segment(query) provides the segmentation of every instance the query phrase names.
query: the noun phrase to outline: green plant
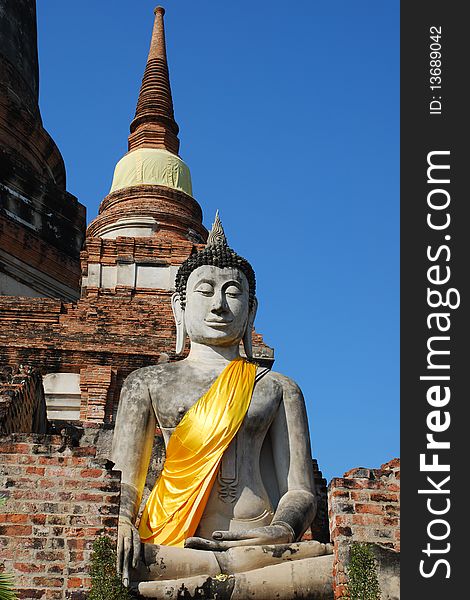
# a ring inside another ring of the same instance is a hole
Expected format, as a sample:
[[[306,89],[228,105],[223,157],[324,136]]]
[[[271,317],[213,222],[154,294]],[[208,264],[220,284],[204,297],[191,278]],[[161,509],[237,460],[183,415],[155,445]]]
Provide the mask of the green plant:
[[[119,577],[116,572],[116,553],[112,542],[108,536],[103,536],[96,539],[93,544],[93,549],[91,557],[91,566],[90,571],[92,582],[91,592],[88,596],[88,600],[130,600],[132,597],[129,592],[123,585]]]
[[[0,600],[16,600],[17,596],[13,588],[13,580],[11,574],[3,572],[0,572]]]
[[[350,562],[347,570],[348,578],[348,589],[351,600],[380,600],[381,594],[377,576],[377,563],[369,544],[353,543],[350,552]]]
[[[17,596],[14,590],[14,584],[13,579],[11,574],[6,572],[0,572],[0,600],[16,600]],[[6,497],[0,494],[0,507],[6,503]]]

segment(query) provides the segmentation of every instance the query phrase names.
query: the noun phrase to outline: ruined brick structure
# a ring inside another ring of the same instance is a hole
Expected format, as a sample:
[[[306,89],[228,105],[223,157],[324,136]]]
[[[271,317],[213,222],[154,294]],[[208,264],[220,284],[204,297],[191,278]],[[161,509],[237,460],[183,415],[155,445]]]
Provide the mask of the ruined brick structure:
[[[85,233],[85,208],[66,189],[66,175],[62,157],[56,145],[43,127],[38,104],[39,89],[35,2],[31,0],[0,0],[0,28],[1,36],[0,59],[0,295],[59,297],[69,300],[78,299],[80,273],[78,259]]]
[[[164,36],[163,9],[156,9],[149,54],[129,138],[129,151],[117,164],[111,189],[85,234],[85,209],[66,191],[64,165],[58,149],[43,128],[37,103],[38,89],[35,0],[0,0],[0,24],[5,44],[0,50],[0,362],[0,492],[8,501],[0,509],[0,568],[13,572],[20,598],[84,598],[89,584],[87,573],[91,543],[97,534],[115,535],[119,495],[119,476],[107,461],[114,417],[123,381],[132,370],[162,361],[175,361],[175,329],[170,303],[177,267],[207,239],[200,206],[193,196],[189,170],[179,156],[178,126],[174,116]],[[337,591],[345,588],[340,572],[347,559],[341,527],[349,528],[360,541],[358,523],[340,525],[341,518],[363,517],[353,497],[348,495],[349,510],[335,500],[341,493],[351,494],[347,481],[363,481],[352,475],[331,484],[330,524],[337,555]],[[306,537],[329,541],[326,482],[314,460],[314,476],[317,489],[318,515]],[[275,355],[258,333],[253,332],[253,355],[260,364],[271,366]],[[146,486],[151,489],[162,460],[162,442],[159,430]],[[22,45],[14,34],[19,28],[24,32]],[[371,482],[377,486],[382,474]]]
[[[329,484],[329,509],[331,538],[334,544],[335,556],[334,570],[335,590],[335,599],[345,600],[350,598],[347,587],[350,552],[352,543],[363,543],[370,544],[378,565],[378,576],[383,599],[399,598],[399,562],[400,540],[399,518],[400,506],[400,459],[394,459],[377,469],[356,468],[349,471],[341,478],[334,478]]]

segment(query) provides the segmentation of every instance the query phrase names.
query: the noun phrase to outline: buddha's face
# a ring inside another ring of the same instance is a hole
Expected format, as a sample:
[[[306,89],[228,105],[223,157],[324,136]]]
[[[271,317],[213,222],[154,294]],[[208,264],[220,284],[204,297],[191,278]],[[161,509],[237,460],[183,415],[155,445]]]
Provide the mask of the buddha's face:
[[[186,292],[185,320],[186,330],[191,341],[208,345],[227,346],[240,343],[247,325],[249,314],[249,287],[247,279],[244,273],[235,268],[221,268],[208,265],[204,265],[194,270],[188,278]]]

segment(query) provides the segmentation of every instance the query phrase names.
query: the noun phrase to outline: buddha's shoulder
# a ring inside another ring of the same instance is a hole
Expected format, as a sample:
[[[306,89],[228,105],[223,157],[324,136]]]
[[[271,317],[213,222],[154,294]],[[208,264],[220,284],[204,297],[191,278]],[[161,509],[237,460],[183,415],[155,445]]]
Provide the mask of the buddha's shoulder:
[[[274,371],[268,371],[261,379],[260,381],[265,381],[265,384],[272,385],[282,390],[283,395],[288,395],[292,397],[296,397],[303,398],[301,390],[298,384],[291,378],[281,373]]]
[[[175,362],[171,362],[161,363],[137,369],[128,376],[125,381],[126,386],[142,385],[149,386],[158,382],[167,382],[180,377],[183,369],[181,363],[177,361]]]

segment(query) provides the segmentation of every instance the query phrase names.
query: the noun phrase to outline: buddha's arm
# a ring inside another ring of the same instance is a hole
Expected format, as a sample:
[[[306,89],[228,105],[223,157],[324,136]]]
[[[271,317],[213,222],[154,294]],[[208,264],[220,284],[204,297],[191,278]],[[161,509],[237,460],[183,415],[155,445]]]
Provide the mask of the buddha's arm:
[[[118,545],[118,569],[123,575],[124,581],[128,576],[128,570],[130,561],[136,566],[140,550],[140,539],[137,531],[134,526],[140,504],[151,455],[155,432],[156,420],[148,390],[139,372],[134,372],[125,380],[121,393],[113,439],[112,459],[115,464],[115,469],[121,471],[121,498],[119,518]]]
[[[271,525],[285,523],[292,531],[294,541],[300,539],[313,520],[316,512],[316,500],[314,490],[313,473],[308,424],[304,400],[300,389],[291,379],[277,374],[283,389],[283,398],[271,427],[270,432],[275,469],[281,497]]]

